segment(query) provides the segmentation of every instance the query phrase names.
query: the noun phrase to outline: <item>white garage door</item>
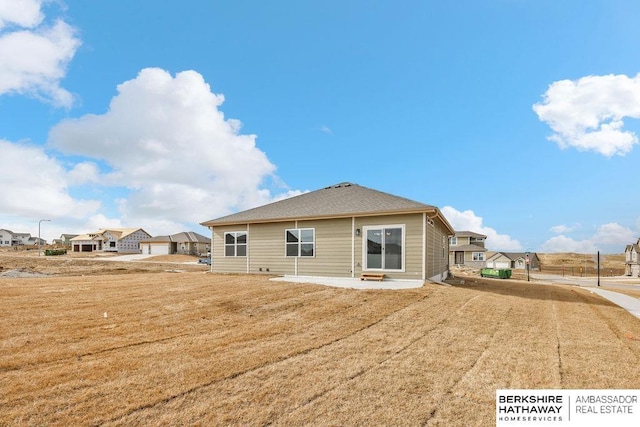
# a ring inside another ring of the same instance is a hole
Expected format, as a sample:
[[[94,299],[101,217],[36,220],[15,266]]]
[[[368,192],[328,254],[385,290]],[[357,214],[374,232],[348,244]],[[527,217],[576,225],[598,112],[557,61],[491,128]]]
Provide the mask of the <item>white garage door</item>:
[[[489,268],[500,269],[506,269],[510,268],[510,264],[508,261],[504,262],[496,261],[492,261],[487,263],[487,267]]]
[[[165,255],[169,254],[169,245],[165,243],[166,244],[158,245],[150,245],[151,254],[154,255]]]

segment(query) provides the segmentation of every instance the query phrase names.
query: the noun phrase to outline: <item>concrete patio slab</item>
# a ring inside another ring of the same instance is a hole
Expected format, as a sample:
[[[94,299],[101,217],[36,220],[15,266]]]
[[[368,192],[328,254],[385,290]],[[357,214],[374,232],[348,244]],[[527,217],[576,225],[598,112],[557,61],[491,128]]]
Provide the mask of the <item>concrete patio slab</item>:
[[[391,280],[387,279],[380,281],[361,280],[358,278],[320,277],[316,276],[297,276],[285,275],[285,276],[269,279],[275,281],[282,281],[296,283],[309,283],[342,288],[359,289],[385,289],[394,290],[419,288],[424,285],[424,281],[420,280]]]

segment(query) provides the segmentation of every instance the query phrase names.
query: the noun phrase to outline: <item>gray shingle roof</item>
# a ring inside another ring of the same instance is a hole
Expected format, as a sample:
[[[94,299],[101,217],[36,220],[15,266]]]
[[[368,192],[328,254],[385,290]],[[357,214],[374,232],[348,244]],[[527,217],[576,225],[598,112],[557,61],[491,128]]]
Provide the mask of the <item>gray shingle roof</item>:
[[[477,233],[470,231],[456,231],[455,233],[455,237],[470,237],[483,238],[487,238],[487,236],[482,234]]]
[[[171,235],[167,235],[157,236],[141,241],[143,243],[164,243],[175,242],[182,243],[186,242],[199,243],[209,243],[211,239],[200,234],[195,232],[190,231],[188,232],[182,232]]]
[[[325,188],[230,215],[201,223],[205,226],[227,225],[260,222],[269,222],[299,219],[359,216],[383,214],[395,214],[409,212],[436,212],[450,228],[447,222],[436,207],[350,183],[342,183]]]

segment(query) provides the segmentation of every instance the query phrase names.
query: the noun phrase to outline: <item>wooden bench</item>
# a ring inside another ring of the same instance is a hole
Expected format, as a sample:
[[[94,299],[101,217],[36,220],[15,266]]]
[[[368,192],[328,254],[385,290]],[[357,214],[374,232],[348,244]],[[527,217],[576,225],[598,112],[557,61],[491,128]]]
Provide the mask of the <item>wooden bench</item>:
[[[360,276],[360,280],[370,280],[383,281],[386,274],[382,273],[362,273]]]

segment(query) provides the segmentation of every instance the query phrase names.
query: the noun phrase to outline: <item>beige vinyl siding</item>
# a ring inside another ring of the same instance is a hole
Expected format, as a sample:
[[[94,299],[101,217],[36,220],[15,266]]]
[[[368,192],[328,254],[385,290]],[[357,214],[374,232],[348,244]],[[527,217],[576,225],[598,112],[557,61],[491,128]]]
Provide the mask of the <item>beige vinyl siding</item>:
[[[226,226],[214,227],[212,235],[212,271],[215,272],[238,273],[247,273],[247,257],[225,257],[224,236],[226,232],[247,231],[246,225],[242,226],[238,225]],[[251,236],[248,236],[249,246],[251,242]]]
[[[457,246],[461,246],[468,245],[470,244],[470,237],[466,236],[468,237],[457,237],[457,244],[454,246],[451,247],[454,248]]]
[[[444,225],[440,219],[437,218],[433,220],[433,226],[427,223],[426,234],[427,254],[426,261],[426,279],[432,279],[436,278],[441,280],[445,277],[437,277],[448,271],[449,243],[449,236]]]
[[[303,276],[313,275],[314,276],[327,276],[348,277],[351,275],[352,263],[352,222],[351,218],[336,219],[307,221],[298,221],[297,228],[311,228],[315,229],[315,257],[299,257],[297,261],[298,263],[298,275]]]
[[[355,228],[361,229],[361,236],[355,240],[355,248],[356,276],[359,276],[363,271],[366,255],[363,250],[366,245],[366,236],[364,232],[364,226],[373,226],[404,225],[404,271],[395,271],[387,270],[383,271],[387,277],[394,279],[421,279],[422,275],[423,233],[423,213],[418,214],[395,215],[355,218]]]
[[[280,223],[251,224],[249,228],[249,239],[250,273],[266,273],[280,275],[291,275],[295,274],[295,257],[285,257],[285,233],[286,229],[296,228],[294,222],[278,222]]]
[[[442,278],[442,274],[448,272],[448,237],[446,225],[436,218],[433,226],[426,223],[424,213],[409,214],[291,221],[214,227],[212,238],[213,272],[257,273],[283,275],[347,277],[359,277],[365,264],[366,235],[364,227],[377,227],[400,226],[404,229],[403,271],[382,270],[389,279],[403,279]],[[315,230],[315,249],[313,257],[286,257],[285,252],[285,230],[295,228],[300,229],[311,228]],[[248,257],[225,257],[224,232],[248,231]],[[355,236],[354,229],[359,229],[361,235]]]

